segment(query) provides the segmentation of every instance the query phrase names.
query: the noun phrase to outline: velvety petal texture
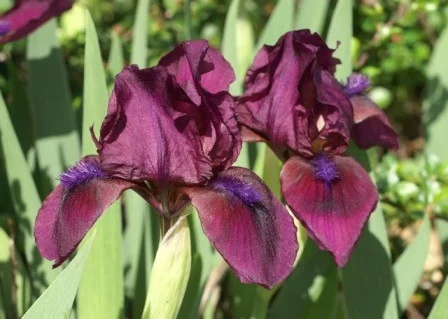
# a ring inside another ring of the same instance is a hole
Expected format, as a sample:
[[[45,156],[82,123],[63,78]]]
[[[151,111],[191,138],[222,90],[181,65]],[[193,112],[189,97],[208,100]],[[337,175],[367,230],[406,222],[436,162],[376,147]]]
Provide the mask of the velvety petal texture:
[[[379,146],[392,149],[398,149],[399,145],[399,138],[388,119],[386,114],[366,95],[355,95],[350,98],[350,100],[353,106],[354,114],[354,125],[352,129],[352,138],[359,148],[366,149],[375,146]]]
[[[39,27],[52,18],[58,16],[63,12],[71,8],[73,4],[74,0],[16,0],[12,9],[4,13],[0,17],[0,44],[2,44],[19,39],[27,35]]]
[[[66,172],[62,174],[60,178],[61,182],[45,200],[37,215],[34,231],[37,247],[44,258],[55,261],[55,266],[59,265],[67,259],[100,216],[121,194],[124,190],[137,186],[131,182],[109,177],[100,165],[98,156],[87,156]]]
[[[127,180],[139,181],[148,180],[160,186],[167,185],[189,185],[202,183],[210,179],[215,171],[228,167],[236,158],[241,147],[241,138],[233,112],[234,104],[232,97],[226,92],[214,94],[201,91],[200,102],[197,106],[177,82],[176,77],[168,73],[165,68],[160,66],[141,70],[136,66],[128,66],[116,77],[115,86],[109,104],[108,114],[102,126],[100,138],[97,144],[103,165],[109,173]]]
[[[310,158],[316,149],[339,153],[343,153],[349,143],[349,134],[353,116],[351,106],[340,85],[333,76],[338,60],[332,57],[333,50],[329,49],[317,33],[311,34],[310,30],[300,30],[287,33],[273,46],[265,45],[258,53],[252,65],[247,73],[245,82],[246,92],[238,99],[237,108],[237,117],[240,124],[267,140],[279,155],[285,152],[297,153]]]
[[[249,170],[242,168],[233,168],[221,173],[205,187],[196,187],[186,190],[198,212],[204,232],[214,246],[232,268],[239,279],[245,283],[255,283],[270,288],[279,283],[291,272],[298,248],[295,225],[292,218],[282,204],[270,191],[260,178]]]
[[[345,265],[359,237],[362,230],[370,215],[374,210],[378,201],[378,193],[368,174],[361,165],[350,157],[334,156],[319,154],[309,161],[298,157],[292,157],[285,164],[281,172],[281,183],[282,191],[287,203],[296,217],[300,220],[312,238],[317,242],[321,249],[330,251],[333,255],[339,268]]]

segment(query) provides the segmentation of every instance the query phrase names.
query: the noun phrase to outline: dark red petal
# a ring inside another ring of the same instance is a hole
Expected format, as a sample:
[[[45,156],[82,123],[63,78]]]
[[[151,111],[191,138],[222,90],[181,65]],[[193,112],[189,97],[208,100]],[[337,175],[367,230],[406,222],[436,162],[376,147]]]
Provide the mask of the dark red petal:
[[[300,220],[311,236],[319,244],[320,248],[331,252],[337,264],[341,267],[345,265],[370,215],[374,210],[378,201],[378,194],[375,186],[362,166],[350,157],[336,156],[332,158],[336,178],[328,184],[317,174],[316,170],[311,161],[307,161],[297,157],[293,157],[286,162],[281,173],[281,183],[282,191],[287,203],[296,217]]]
[[[197,187],[186,190],[198,212],[204,232],[211,242],[233,269],[236,275],[242,282],[259,284],[270,289],[280,282],[291,272],[298,248],[295,225],[292,218],[278,199],[274,196],[263,182],[252,172],[243,168],[232,168],[219,174],[209,185],[201,188]]]
[[[113,93],[109,102],[108,114],[102,125],[99,142],[102,146],[98,149],[104,167],[111,175],[128,180],[138,181],[149,180],[159,184],[195,184],[204,182],[212,176],[212,166],[211,159],[208,155],[209,150],[203,146],[208,143],[203,140],[199,131],[202,124],[205,128],[211,125],[207,118],[196,119],[188,113],[192,108],[198,109],[185,95],[177,85],[173,76],[169,75],[163,67],[156,67],[141,70],[134,66],[128,66],[117,76]],[[184,108],[179,107],[182,100]]]
[[[159,65],[166,67],[169,73],[175,75],[178,82],[182,85],[190,81],[196,80],[200,82],[201,86],[210,93],[216,93],[222,91],[228,91],[230,85],[235,79],[234,71],[229,63],[225,59],[219,51],[209,46],[207,40],[191,40],[186,41],[179,45],[172,51],[166,55],[160,60]]]
[[[356,95],[349,98],[353,106],[355,123],[352,129],[352,137],[358,147],[365,149],[374,146],[380,146],[393,149],[398,149],[399,145],[399,139],[388,119],[386,114],[367,96],[363,95]]]
[[[63,12],[71,8],[73,4],[73,0],[24,0],[20,1],[15,1],[14,7],[10,10],[0,15],[0,23],[3,27],[0,36],[0,45],[24,37],[39,27],[52,18],[58,16]]]
[[[55,261],[55,266],[59,265],[69,257],[95,222],[112,203],[117,200],[124,190],[137,186],[134,184],[124,180],[106,177],[94,171],[91,175],[82,168],[77,172],[69,171],[65,177],[61,176],[61,183],[45,200],[37,215],[34,231],[35,240],[39,251],[44,258]],[[87,159],[88,161],[95,157],[89,156],[80,161],[73,169],[74,170]],[[86,175],[81,182],[81,177],[82,173]],[[81,176],[74,176],[79,173]]]

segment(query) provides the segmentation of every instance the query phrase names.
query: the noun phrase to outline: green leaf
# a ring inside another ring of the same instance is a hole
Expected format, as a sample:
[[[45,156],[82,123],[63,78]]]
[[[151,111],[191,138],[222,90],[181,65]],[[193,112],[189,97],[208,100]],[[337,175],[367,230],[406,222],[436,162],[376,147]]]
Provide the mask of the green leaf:
[[[313,240],[308,239],[305,245],[303,254],[297,265],[290,276],[288,277],[280,288],[277,295],[272,304],[269,315],[270,318],[306,318],[307,313],[312,310],[312,304],[318,300],[323,290],[331,275],[335,270],[335,265],[329,253],[319,249]]]
[[[66,70],[56,34],[56,21],[52,20],[28,36],[27,52],[28,74],[28,84],[30,104],[34,115],[34,126],[36,134],[36,149],[40,168],[41,192],[48,194],[58,183],[58,175],[70,165],[72,165],[80,158],[80,141],[76,130],[74,109],[71,104],[71,97]]]
[[[445,258],[445,264],[447,264],[448,260],[448,221],[440,219],[436,219],[436,225],[437,231],[439,235],[441,244],[442,244],[442,248]]]
[[[193,319],[198,317],[197,311],[199,306],[202,288],[201,282],[202,266],[202,261],[200,255],[197,253],[192,256],[191,271],[190,276],[188,282],[185,294],[179,313],[178,318],[189,318]]]
[[[108,61],[108,70],[111,76],[114,77],[121,71],[124,66],[124,62],[123,49],[121,40],[119,36],[116,32],[112,31],[111,34],[111,46],[110,53]]]
[[[151,275],[148,294],[142,318],[176,318],[179,311],[189,278],[191,265],[191,254],[190,235],[187,216],[181,216],[175,224],[170,228],[161,242],[158,248]]]
[[[131,56],[131,63],[136,64],[141,68],[146,67],[147,63],[148,48],[147,47],[147,34],[148,30],[149,14],[150,0],[139,0],[137,5],[135,22],[134,23],[133,38]]]
[[[68,318],[72,307],[81,278],[84,269],[95,238],[95,232],[89,239],[79,251],[75,258],[73,260],[59,275],[55,280],[26,313],[23,317],[23,319],[53,319]]]
[[[20,255],[15,248],[14,259],[11,255],[11,239],[1,227],[0,230],[0,311],[0,319],[3,313],[8,318],[21,317],[31,304],[31,284],[26,270],[23,263]],[[15,291],[16,305],[13,304],[12,297],[14,292],[13,287],[13,271],[14,273],[16,286]],[[15,264],[13,267],[13,259]]]
[[[50,263],[42,259],[36,248],[33,233],[34,222],[41,204],[39,196],[30,171],[11,122],[2,96],[0,92],[0,145],[3,149],[3,153],[8,184],[18,223],[18,232],[23,236],[25,255],[28,264],[32,265],[31,270],[33,278],[33,284],[37,292],[43,291],[57,274],[58,270],[52,270]]]
[[[256,52],[265,44],[272,45],[276,43],[280,36],[287,32],[292,30],[293,28],[294,0],[279,0],[273,12],[264,28],[256,46]]]
[[[393,276],[390,261],[390,252],[385,223],[380,204],[372,215],[359,240],[347,264],[342,270],[342,279],[343,287],[346,299],[346,305],[349,318],[355,318],[376,319],[380,318],[389,319],[398,318],[398,313],[396,295],[395,289],[393,283]]]
[[[411,298],[417,287],[421,276],[423,272],[424,264],[428,253],[431,227],[429,217],[425,214],[421,227],[417,235],[412,242],[400,256],[393,266],[393,270],[395,279],[395,284],[398,297],[399,309],[402,313],[406,309],[410,298]]]
[[[448,149],[446,146],[446,128],[448,124],[448,74],[446,71],[448,68],[448,61],[445,57],[448,44],[448,27],[446,27],[439,38],[431,58],[427,72],[427,84],[424,105],[424,121],[426,129],[426,142],[425,144],[426,150],[439,156],[443,160],[448,160]]]
[[[446,278],[442,288],[430,313],[428,319],[444,319],[448,318],[448,307],[446,306],[448,301],[448,278]]]
[[[84,274],[83,274],[78,294],[78,313],[80,318],[119,318],[123,316],[124,298],[122,258],[121,214],[120,203],[118,202],[110,207],[97,222],[91,232],[96,229],[96,237],[92,247],[92,253],[88,258]],[[84,81],[83,131],[83,155],[96,153],[96,148],[90,137],[89,128],[93,123],[97,132],[106,113],[108,98],[105,74],[96,32],[90,13],[86,9],[86,35]]]
[[[328,7],[330,1],[326,0],[301,0],[297,11],[296,24],[296,29],[309,29],[313,32],[321,33],[323,29],[325,23],[325,19]]]
[[[341,64],[337,66],[336,79],[345,81],[352,71],[351,53],[352,33],[352,15],[352,0],[338,0],[333,14],[331,20],[327,37],[327,43],[330,48],[335,48],[340,40],[340,44],[333,55],[341,60]]]

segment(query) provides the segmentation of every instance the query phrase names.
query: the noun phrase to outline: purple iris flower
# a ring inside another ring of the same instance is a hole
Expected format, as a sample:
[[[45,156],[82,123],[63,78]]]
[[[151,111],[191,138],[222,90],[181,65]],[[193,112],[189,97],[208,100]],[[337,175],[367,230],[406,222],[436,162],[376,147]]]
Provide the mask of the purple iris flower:
[[[0,15],[0,45],[24,37],[39,27],[52,18],[58,16],[63,12],[71,8],[73,4],[74,0],[16,0],[12,9]]]
[[[237,118],[242,128],[243,136],[246,141],[265,141],[284,163],[280,177],[283,196],[294,214],[301,222],[321,248],[331,252],[337,264],[341,267],[346,263],[356,243],[365,224],[377,205],[378,195],[376,188],[365,169],[353,159],[344,155],[350,140],[350,132],[353,122],[353,108],[342,87],[334,77],[335,67],[340,61],[332,57],[333,50],[329,49],[319,35],[308,30],[301,30],[287,33],[273,46],[265,45],[258,53],[246,76],[245,86],[247,91],[238,99],[237,110]]]
[[[292,269],[298,248],[296,230],[292,218],[281,203],[255,174],[245,168],[229,167],[236,159],[241,148],[241,137],[235,117],[235,101],[228,92],[230,83],[234,80],[234,73],[231,67],[218,51],[208,46],[206,40],[184,42],[163,58],[157,67],[141,70],[134,66],[128,66],[116,77],[114,89],[110,101],[107,115],[102,125],[99,138],[92,135],[100,155],[86,157],[60,176],[60,185],[48,196],[38,214],[35,227],[35,235],[38,248],[42,256],[59,264],[66,260],[105,209],[119,197],[124,190],[131,189],[137,192],[153,206],[158,213],[166,219],[174,220],[189,202],[196,207],[205,234],[231,267],[242,282],[255,283],[270,288],[285,278]]]
[[[359,73],[354,73],[348,78],[347,83],[343,88],[344,92],[349,99],[353,107],[354,117],[354,124],[351,131],[351,136],[358,147],[365,149],[369,148],[375,145],[393,149],[397,149],[399,145],[399,139],[397,135],[384,112],[364,93],[370,85],[370,81],[367,76]]]

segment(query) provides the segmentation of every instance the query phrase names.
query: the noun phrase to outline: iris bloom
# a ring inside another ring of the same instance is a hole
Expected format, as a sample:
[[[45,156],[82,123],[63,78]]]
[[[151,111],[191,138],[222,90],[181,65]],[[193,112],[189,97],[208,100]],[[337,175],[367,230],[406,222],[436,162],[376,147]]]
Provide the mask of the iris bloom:
[[[347,83],[343,89],[345,94],[350,100],[353,107],[354,115],[354,124],[351,131],[351,136],[357,146],[363,149],[369,148],[375,145],[393,149],[398,149],[398,137],[391,125],[386,115],[368,96],[364,94],[365,90],[370,86],[370,81],[364,74],[354,73],[348,78]]]
[[[73,4],[73,0],[16,0],[12,9],[0,15],[0,45],[24,37],[39,27],[52,18],[58,16],[63,12],[71,8]]]
[[[59,264],[66,260],[105,209],[127,189],[133,189],[149,202],[164,219],[174,220],[188,203],[192,203],[196,207],[204,232],[214,246],[232,268],[242,282],[256,283],[269,288],[285,278],[291,271],[298,247],[295,228],[292,218],[280,202],[254,173],[244,168],[230,167],[237,157],[241,147],[241,137],[234,114],[234,99],[227,91],[234,78],[233,70],[218,51],[208,46],[207,41],[189,41],[180,45],[162,59],[157,67],[141,70],[134,66],[128,66],[116,77],[114,90],[110,99],[107,115],[102,125],[99,138],[92,135],[100,156],[87,156],[60,176],[59,186],[48,196],[38,214],[35,227],[36,242],[42,256]]]
[[[354,114],[352,104],[347,96],[351,96],[334,78],[335,67],[340,61],[332,57],[333,52],[317,34],[311,34],[309,30],[301,30],[284,34],[274,46],[265,45],[258,53],[246,76],[245,84],[246,92],[238,99],[237,118],[247,141],[265,141],[284,163],[280,177],[283,196],[294,214],[308,231],[309,235],[317,242],[320,248],[331,252],[337,264],[341,267],[346,263],[365,224],[377,205],[378,197],[376,188],[365,169],[353,159],[344,155],[350,140],[350,132],[352,127],[361,138],[366,138],[365,134],[377,134],[375,132],[364,133],[365,121],[358,124],[360,132],[353,124]],[[352,98],[358,98],[359,90],[355,90]]]

